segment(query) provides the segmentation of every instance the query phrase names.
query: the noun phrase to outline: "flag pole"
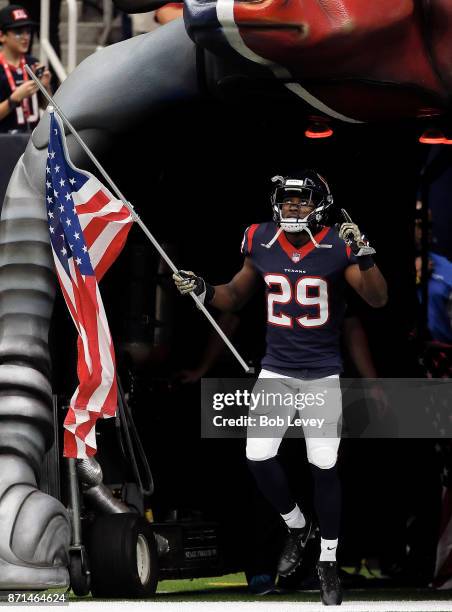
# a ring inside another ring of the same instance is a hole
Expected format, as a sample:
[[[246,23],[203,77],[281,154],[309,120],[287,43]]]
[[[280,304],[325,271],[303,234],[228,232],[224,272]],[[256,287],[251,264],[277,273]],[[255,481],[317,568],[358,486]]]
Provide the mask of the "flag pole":
[[[30,78],[35,82],[46,99],[49,103],[56,111],[87,155],[112,189],[116,196],[121,200],[131,213],[132,218],[140,227],[169,267],[174,273],[179,271],[173,262],[147,227],[136,212],[133,206],[125,197],[80,136],[64,113],[45,88],[28,65],[25,65],[25,69]],[[196,295],[192,292],[190,295],[196,304],[216,331],[247,373],[250,371],[250,368],[227,337],[210,313]]]

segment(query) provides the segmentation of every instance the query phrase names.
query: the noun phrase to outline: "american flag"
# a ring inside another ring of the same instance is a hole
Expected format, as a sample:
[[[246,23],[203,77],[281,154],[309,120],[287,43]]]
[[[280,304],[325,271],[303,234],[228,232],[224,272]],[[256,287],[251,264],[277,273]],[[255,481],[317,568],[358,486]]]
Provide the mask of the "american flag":
[[[96,454],[95,426],[97,419],[112,417],[116,414],[117,394],[114,348],[99,289],[98,283],[122,250],[133,221],[128,208],[118,200],[90,173],[77,169],[70,160],[62,127],[55,113],[51,111],[50,134],[46,167],[46,202],[51,245],[58,279],[67,305],[78,332],[78,353],[77,370],[79,384],[71,399],[69,408],[64,424],[64,457],[84,458]]]

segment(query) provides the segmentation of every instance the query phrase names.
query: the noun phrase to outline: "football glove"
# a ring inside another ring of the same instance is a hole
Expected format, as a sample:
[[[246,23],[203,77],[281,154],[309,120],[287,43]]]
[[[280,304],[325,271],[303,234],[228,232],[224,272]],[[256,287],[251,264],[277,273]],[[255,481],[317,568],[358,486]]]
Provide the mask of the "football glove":
[[[182,295],[185,295],[194,292],[203,305],[207,297],[207,301],[209,301],[213,298],[214,292],[214,288],[206,283],[202,277],[196,275],[191,271],[178,270],[180,271],[173,273],[173,279],[177,288]]]
[[[342,214],[345,221],[340,225],[339,232],[340,237],[351,249],[354,255],[358,257],[367,256],[375,254],[375,250],[370,246],[361,233],[358,226],[353,222],[347,212],[342,208]]]

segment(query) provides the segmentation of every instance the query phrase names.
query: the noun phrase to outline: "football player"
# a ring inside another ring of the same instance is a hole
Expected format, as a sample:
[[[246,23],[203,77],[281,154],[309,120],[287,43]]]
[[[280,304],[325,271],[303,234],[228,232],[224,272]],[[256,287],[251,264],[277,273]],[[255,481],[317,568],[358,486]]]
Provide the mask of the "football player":
[[[305,170],[294,176],[272,178],[275,185],[271,199],[273,222],[251,225],[245,232],[242,244],[244,265],[229,283],[213,286],[192,272],[181,270],[172,276],[181,294],[193,292],[203,301],[224,312],[236,311],[244,305],[263,280],[266,288],[267,323],[266,348],[259,379],[272,379],[273,385],[281,385],[281,391],[296,393],[314,388],[321,389],[328,385],[329,393],[327,427],[322,435],[305,435],[307,454],[314,480],[314,504],[320,527],[321,551],[317,568],[320,581],[322,602],[327,605],[341,604],[342,592],[337,572],[336,553],[339,532],[341,492],[336,463],[339,445],[338,424],[341,413],[341,399],[339,377],[342,365],[339,344],[340,330],[346,306],[344,294],[346,282],[372,307],[383,307],[387,301],[387,285],[372,256],[375,252],[363,238],[360,231],[344,210],[340,211],[342,223],[333,226],[338,216],[328,184],[319,174],[311,170]],[[303,550],[312,532],[312,521],[305,517],[291,495],[286,476],[278,460],[278,448],[287,427],[281,427],[269,437],[254,437],[248,428],[246,453],[249,467],[261,491],[280,514],[287,525],[288,533],[278,564],[278,575],[286,576],[293,572],[301,561]]]

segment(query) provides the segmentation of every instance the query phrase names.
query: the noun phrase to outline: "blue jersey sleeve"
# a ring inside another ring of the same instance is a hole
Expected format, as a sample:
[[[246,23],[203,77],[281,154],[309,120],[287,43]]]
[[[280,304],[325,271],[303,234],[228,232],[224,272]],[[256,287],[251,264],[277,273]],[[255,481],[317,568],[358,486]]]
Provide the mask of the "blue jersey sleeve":
[[[246,229],[242,240],[241,249],[241,253],[245,256],[250,256],[252,252],[253,246],[253,240],[255,232],[259,226],[258,224],[253,224]]]

